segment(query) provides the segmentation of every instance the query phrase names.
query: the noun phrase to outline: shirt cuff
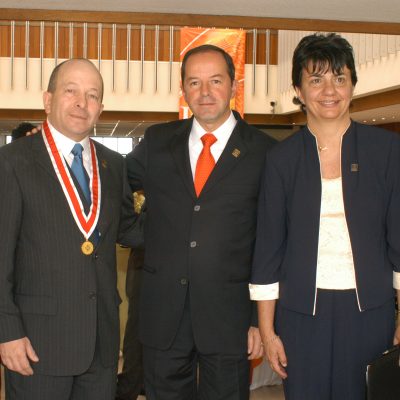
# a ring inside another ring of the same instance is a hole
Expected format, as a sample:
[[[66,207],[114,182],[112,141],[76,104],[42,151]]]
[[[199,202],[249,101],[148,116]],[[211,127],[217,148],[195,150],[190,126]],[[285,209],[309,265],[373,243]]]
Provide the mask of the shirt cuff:
[[[399,290],[400,290],[400,272],[393,272],[393,285],[394,289]]]
[[[251,300],[259,301],[266,300],[274,300],[279,298],[279,282],[276,282],[276,283],[264,285],[253,284],[249,284],[249,286],[250,296]]]

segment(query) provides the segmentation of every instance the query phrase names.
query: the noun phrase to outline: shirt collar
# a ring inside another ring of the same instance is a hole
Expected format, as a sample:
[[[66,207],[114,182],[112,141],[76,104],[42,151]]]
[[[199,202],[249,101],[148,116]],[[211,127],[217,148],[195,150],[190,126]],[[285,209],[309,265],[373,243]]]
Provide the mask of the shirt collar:
[[[64,157],[65,158],[69,157],[73,148],[76,143],[80,143],[83,147],[84,150],[83,155],[84,158],[89,157],[90,153],[90,144],[89,137],[87,136],[79,142],[75,142],[75,141],[69,138],[60,132],[47,120],[48,125],[53,136],[57,148]]]
[[[233,131],[237,122],[231,110],[231,112],[228,118],[222,125],[212,132],[217,139],[217,143],[220,142],[226,142],[230,136]],[[208,133],[199,123],[194,116],[191,135],[195,141],[200,141],[202,136],[206,133]]]

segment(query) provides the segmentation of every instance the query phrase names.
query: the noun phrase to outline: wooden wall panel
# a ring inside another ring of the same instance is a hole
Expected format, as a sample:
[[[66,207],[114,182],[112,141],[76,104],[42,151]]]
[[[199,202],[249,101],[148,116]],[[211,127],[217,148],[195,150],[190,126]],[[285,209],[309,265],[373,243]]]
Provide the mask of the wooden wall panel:
[[[265,30],[257,32],[257,51],[256,64],[266,64],[266,35]],[[269,65],[277,65],[277,57],[278,33],[275,29],[270,31],[270,35]],[[253,31],[249,31],[246,35],[246,64],[252,64],[253,60]]]
[[[0,26],[0,56],[3,57],[10,57],[10,52],[11,32],[9,26],[1,25]]]
[[[15,26],[14,43],[14,56],[17,57],[25,57],[25,25],[21,26]],[[10,36],[11,38],[11,33]]]
[[[55,53],[54,49],[54,45],[55,41],[54,38],[55,30],[53,25],[47,25],[46,27],[45,25],[44,44],[44,57],[47,58],[54,58]]]
[[[127,58],[127,28],[126,28],[119,26],[117,29],[116,39],[117,43],[116,52],[116,59],[121,60],[126,60]]]
[[[87,35],[88,39],[88,46],[87,50],[88,58],[91,59],[97,59],[98,57],[98,32],[97,28],[92,27],[88,27],[88,31]]]
[[[59,23],[58,32],[58,59],[69,58],[70,28],[68,23]],[[0,20],[0,57],[10,57],[11,37],[11,27],[10,22]],[[116,40],[116,60],[127,60],[127,29],[126,25],[117,24]],[[159,35],[159,61],[169,61],[170,55],[170,33],[169,26],[160,26]],[[87,31],[87,56],[91,59],[98,59],[98,24],[89,24]],[[46,22],[44,40],[44,58],[55,58],[55,28],[54,23]],[[155,25],[147,25],[145,31],[144,60],[149,61],[155,61]],[[30,57],[40,58],[40,23],[34,22],[30,24],[29,53]],[[105,23],[102,27],[102,40],[101,59],[106,60],[112,59],[112,25]],[[25,23],[18,22],[15,26],[15,39],[14,52],[15,57],[25,57]],[[131,60],[141,60],[141,25],[132,25],[131,30]],[[73,57],[83,57],[83,41],[84,33],[83,24],[77,22],[73,27]],[[257,64],[265,64],[265,31],[258,32],[257,53]],[[270,40],[270,64],[277,64],[277,32],[272,30]],[[173,34],[174,38],[173,61],[179,61],[180,55],[180,30],[175,28]],[[253,34],[251,30],[246,36],[246,63],[252,64]]]

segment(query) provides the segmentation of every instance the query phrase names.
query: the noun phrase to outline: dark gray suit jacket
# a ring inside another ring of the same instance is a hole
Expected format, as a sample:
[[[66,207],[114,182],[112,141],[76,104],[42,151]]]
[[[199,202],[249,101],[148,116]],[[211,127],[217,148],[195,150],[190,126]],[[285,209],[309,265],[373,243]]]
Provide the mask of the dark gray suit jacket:
[[[145,231],[146,250],[143,271],[141,297],[140,336],[145,345],[163,349],[169,348],[179,326],[187,293],[190,297],[191,316],[196,345],[201,352],[244,354],[247,350],[247,334],[251,321],[251,306],[248,287],[255,235],[257,202],[261,173],[267,148],[273,143],[272,139],[248,125],[237,115],[238,122],[224,150],[199,197],[195,193],[189,158],[188,141],[192,120],[184,120],[153,126],[148,129],[143,140],[127,158],[128,174],[132,190],[144,188],[147,208]]]
[[[133,210],[132,195],[127,183],[123,157],[95,142],[101,181],[101,210],[97,227],[101,234],[99,243],[91,256],[83,255],[80,248],[84,238],[75,223],[44,144],[41,134],[21,139],[0,149],[0,342],[5,342],[28,336],[40,360],[33,368],[40,373],[52,375],[76,375],[85,371],[91,363],[97,338],[102,362],[106,366],[115,364],[118,358],[119,342],[118,308],[120,300],[116,287],[116,269],[115,246],[117,241],[132,245],[138,244],[137,232],[133,228],[136,218]]]

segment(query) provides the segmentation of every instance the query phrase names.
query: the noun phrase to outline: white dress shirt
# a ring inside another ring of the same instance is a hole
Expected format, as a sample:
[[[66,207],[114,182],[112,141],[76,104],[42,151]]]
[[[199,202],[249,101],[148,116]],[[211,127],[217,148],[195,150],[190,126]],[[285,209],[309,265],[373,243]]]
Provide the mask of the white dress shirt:
[[[221,155],[234,129],[237,122],[232,112],[229,117],[219,128],[212,132],[205,131],[204,129],[194,117],[192,128],[189,137],[189,144],[188,142],[191,168],[193,177],[195,176],[196,165],[199,156],[203,148],[203,144],[200,138],[206,133],[212,133],[218,140],[212,145],[210,149],[216,163]]]
[[[74,157],[71,152],[74,146],[77,142],[69,138],[58,131],[53,127],[49,121],[47,121],[49,127],[54,139],[57,148],[68,164],[70,168],[71,167]],[[83,140],[79,142],[83,147],[82,156],[83,164],[91,181],[93,173],[91,160],[90,143],[89,138],[87,135]]]

